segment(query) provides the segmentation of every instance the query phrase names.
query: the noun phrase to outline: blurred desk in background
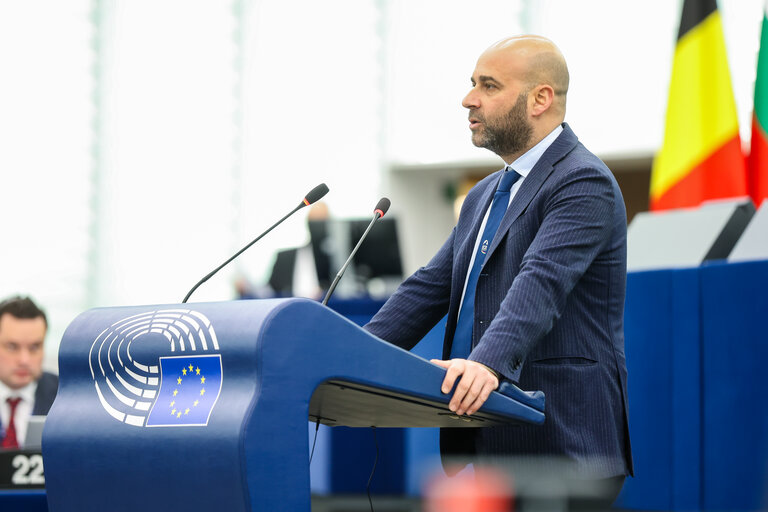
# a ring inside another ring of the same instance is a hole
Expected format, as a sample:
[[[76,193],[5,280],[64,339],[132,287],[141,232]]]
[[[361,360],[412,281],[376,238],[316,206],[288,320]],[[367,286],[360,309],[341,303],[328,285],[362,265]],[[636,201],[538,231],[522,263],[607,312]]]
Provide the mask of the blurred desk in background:
[[[616,505],[624,508],[646,510],[762,510],[768,507],[768,395],[764,369],[768,356],[768,264],[768,260],[740,263],[715,262],[694,268],[632,272],[628,275],[625,320],[626,351],[628,371],[630,429],[636,476],[627,480]]]

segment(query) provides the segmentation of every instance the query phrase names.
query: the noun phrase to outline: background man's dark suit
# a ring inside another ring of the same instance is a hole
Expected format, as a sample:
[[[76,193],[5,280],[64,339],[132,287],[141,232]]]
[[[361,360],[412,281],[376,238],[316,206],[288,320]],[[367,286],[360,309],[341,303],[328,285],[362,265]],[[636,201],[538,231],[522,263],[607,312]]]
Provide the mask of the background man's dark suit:
[[[480,455],[527,454],[563,456],[574,462],[579,474],[596,479],[633,473],[628,433],[623,321],[626,274],[626,215],[623,199],[613,175],[601,161],[582,146],[566,123],[563,131],[528,174],[509,207],[487,253],[476,290],[474,329],[470,359],[480,362],[528,390],[543,390],[546,395],[546,420],[544,426],[515,426],[484,429],[443,429],[440,447],[444,454],[475,453]],[[500,175],[496,172],[476,185],[466,198],[457,226],[433,259],[406,280],[366,327],[372,333],[405,349],[411,348],[447,313],[443,359],[449,359],[465,279],[481,221],[491,202]]]
[[[297,266],[296,261],[300,250],[311,251],[319,289],[327,289],[331,284],[331,260],[329,255],[324,249],[325,241],[328,236],[328,223],[324,220],[309,220],[308,224],[311,240],[310,244],[303,247],[282,250],[277,253],[276,258],[268,283],[277,296],[293,296],[296,292],[293,288]]]
[[[39,379],[38,379],[34,397],[34,402],[31,414],[34,416],[43,415],[47,415],[55,399],[58,388],[58,376],[44,371]],[[0,425],[0,443],[3,438],[3,425]]]
[[[35,415],[47,415],[55,399],[58,387],[58,377],[54,374],[44,372],[38,381],[35,396],[32,414]]]

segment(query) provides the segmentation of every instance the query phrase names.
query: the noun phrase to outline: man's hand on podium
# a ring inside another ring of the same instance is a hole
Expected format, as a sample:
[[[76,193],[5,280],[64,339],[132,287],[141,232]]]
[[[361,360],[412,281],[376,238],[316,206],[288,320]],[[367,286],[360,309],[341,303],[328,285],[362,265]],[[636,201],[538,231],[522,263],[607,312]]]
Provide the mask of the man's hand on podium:
[[[449,409],[458,415],[471,415],[480,409],[489,396],[491,392],[499,387],[499,380],[492,370],[483,364],[474,361],[463,359],[439,360],[433,358],[431,362],[448,370],[441,386],[441,391],[445,394],[449,393],[454,386],[456,379],[460,378],[449,404]]]

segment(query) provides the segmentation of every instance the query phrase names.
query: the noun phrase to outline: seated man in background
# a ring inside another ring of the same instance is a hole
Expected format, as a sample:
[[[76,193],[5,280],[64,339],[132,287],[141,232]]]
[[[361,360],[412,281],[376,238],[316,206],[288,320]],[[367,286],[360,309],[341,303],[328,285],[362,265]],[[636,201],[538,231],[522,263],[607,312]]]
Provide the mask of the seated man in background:
[[[307,227],[310,237],[309,242],[302,246],[279,250],[276,255],[267,283],[260,285],[255,284],[242,274],[236,277],[234,284],[236,298],[243,300],[283,297],[302,297],[320,300],[332,281],[330,247],[331,241],[327,222],[330,217],[327,205],[323,202],[317,202],[308,210]]]
[[[330,257],[323,243],[328,235],[326,222],[330,217],[327,205],[323,202],[317,202],[308,210],[307,225],[310,235],[310,240],[306,245],[282,250],[277,253],[276,258],[268,283],[275,296],[282,297],[306,297],[316,299],[322,298],[325,290],[329,287],[332,278]]]
[[[0,448],[11,449],[23,447],[30,416],[47,414],[55,398],[58,386],[58,376],[42,371],[43,346],[47,328],[46,314],[29,298],[16,296],[0,302]]]

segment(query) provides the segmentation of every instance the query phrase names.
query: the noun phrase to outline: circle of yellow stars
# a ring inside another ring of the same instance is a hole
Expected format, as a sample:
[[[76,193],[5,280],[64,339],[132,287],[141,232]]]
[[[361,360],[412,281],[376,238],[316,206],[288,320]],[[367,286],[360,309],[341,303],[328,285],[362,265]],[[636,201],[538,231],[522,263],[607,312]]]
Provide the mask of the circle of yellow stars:
[[[183,381],[183,377],[191,376],[196,378],[199,377],[201,384],[205,384],[205,376],[200,374],[200,368],[190,364],[188,367],[182,368],[182,376],[177,377],[177,384],[181,385]],[[181,418],[182,415],[188,415],[191,409],[192,408],[187,407],[182,412],[181,408],[176,409],[176,401],[175,398],[168,404],[171,409],[171,415],[177,418]],[[199,395],[204,396],[206,391],[204,387],[201,387]],[[199,404],[199,400],[194,400],[192,407],[194,408]],[[178,387],[173,392],[173,397],[178,396]]]

